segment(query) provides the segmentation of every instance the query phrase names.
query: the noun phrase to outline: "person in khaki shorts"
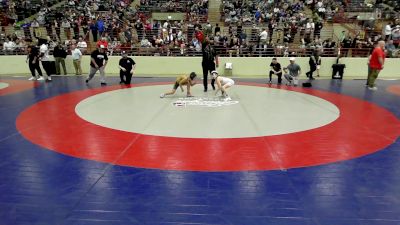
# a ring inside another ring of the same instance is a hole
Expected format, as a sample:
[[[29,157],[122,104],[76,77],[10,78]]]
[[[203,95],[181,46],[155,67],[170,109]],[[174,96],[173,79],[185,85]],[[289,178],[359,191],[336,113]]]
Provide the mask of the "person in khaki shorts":
[[[76,47],[75,45],[71,45],[71,51],[73,62],[74,67],[75,69],[76,75],[82,75],[82,71],[81,64],[82,55],[81,51],[77,48]]]

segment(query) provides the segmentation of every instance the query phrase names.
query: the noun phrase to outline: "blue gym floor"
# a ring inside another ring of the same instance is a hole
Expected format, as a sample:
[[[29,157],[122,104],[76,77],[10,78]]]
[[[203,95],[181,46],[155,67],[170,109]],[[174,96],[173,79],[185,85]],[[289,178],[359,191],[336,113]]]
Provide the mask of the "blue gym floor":
[[[27,108],[43,100],[66,93],[100,87],[97,79],[88,87],[84,81],[84,77],[54,77],[52,83],[41,83],[36,87],[23,91],[0,96],[0,225],[179,225],[199,224],[207,225],[400,225],[400,143],[399,138],[391,145],[374,153],[354,159],[316,166],[299,168],[263,171],[219,172],[201,172],[149,169],[121,166],[76,158],[45,149],[25,139],[16,128],[17,116]],[[386,91],[387,87],[400,84],[399,80],[377,80],[379,90],[374,92],[364,88],[365,80],[315,80],[311,88],[350,96],[370,102],[386,109],[400,119],[400,96]],[[135,78],[133,83],[173,81],[173,78]],[[244,82],[266,83],[261,79],[235,79]],[[10,79],[16,80],[25,78],[1,77],[0,82],[6,82]],[[113,77],[108,79],[109,84],[117,84],[120,79]],[[62,115],[58,118],[54,118],[54,124],[63,119]],[[51,137],[52,133],[43,134],[43,138]],[[377,134],[375,138],[380,138],[386,134]],[[42,120],[38,119],[33,123],[40,124]],[[82,133],[83,142],[87,137]],[[42,117],[48,116],[45,110]],[[69,142],[67,134],[64,141]],[[95,145],[96,139],[91,139]],[[35,132],[34,126],[31,132]]]

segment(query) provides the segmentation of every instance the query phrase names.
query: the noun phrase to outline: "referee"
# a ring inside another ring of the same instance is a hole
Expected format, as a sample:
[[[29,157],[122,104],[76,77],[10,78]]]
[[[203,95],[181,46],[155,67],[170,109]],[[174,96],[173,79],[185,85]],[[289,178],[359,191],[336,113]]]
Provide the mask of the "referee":
[[[202,59],[203,79],[204,88],[204,92],[207,92],[208,88],[208,76],[209,72],[216,70],[216,67],[218,67],[218,57],[215,50],[211,45],[210,41],[208,37],[206,37],[206,38],[202,45],[202,55],[203,55]],[[211,84],[211,85],[214,91],[216,89],[215,88],[214,84],[216,79],[212,79]]]
[[[126,52],[124,51],[122,51],[122,57],[119,62],[120,74],[120,84],[130,84],[134,69],[135,69],[136,65],[135,61],[132,58],[128,57]]]

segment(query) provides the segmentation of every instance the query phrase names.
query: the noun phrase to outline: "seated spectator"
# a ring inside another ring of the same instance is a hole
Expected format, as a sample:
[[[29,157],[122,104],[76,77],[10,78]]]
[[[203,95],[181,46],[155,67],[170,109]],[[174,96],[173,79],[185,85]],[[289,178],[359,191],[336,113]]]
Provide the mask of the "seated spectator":
[[[392,34],[392,39],[396,48],[399,46],[400,42],[400,26],[396,26],[396,27],[397,28],[393,29]]]
[[[192,40],[191,46],[190,47],[195,49],[197,52],[201,52],[201,44],[197,38],[195,36]]]
[[[20,38],[19,37],[16,41],[16,46],[15,51],[19,53],[24,53],[26,48],[27,48],[27,45],[24,39]]]
[[[397,51],[395,45],[393,44],[393,40],[389,40],[386,44],[385,48],[387,51],[387,53],[388,57],[392,58],[397,56]]]
[[[334,48],[336,45],[336,43],[334,42],[329,38],[323,42],[323,47],[326,48]]]
[[[389,40],[390,36],[392,33],[392,22],[389,22],[385,27],[384,31],[385,35],[385,41]]]
[[[101,44],[102,45],[106,48],[104,49],[107,49],[109,44],[106,37],[102,37],[96,44],[98,49],[99,47],[100,49]]]
[[[145,36],[144,36],[140,43],[141,48],[142,47],[144,47],[148,48],[152,46],[150,42],[149,43],[148,38],[147,40]]]
[[[4,42],[3,46],[3,50],[5,54],[13,54],[13,53],[17,46],[15,42],[10,39],[8,39]]]
[[[119,49],[120,50],[121,45],[119,41],[118,42],[117,38],[114,38],[112,42],[110,43],[109,47],[110,55],[113,55],[115,51],[117,54]]]

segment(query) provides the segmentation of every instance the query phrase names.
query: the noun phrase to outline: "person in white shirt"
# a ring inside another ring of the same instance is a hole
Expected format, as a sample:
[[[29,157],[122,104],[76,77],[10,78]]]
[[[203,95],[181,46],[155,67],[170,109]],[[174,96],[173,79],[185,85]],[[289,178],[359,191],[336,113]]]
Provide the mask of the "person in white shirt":
[[[11,40],[6,41],[3,45],[3,50],[5,54],[10,53],[12,53],[16,48],[16,43],[15,43]]]
[[[264,51],[265,50],[267,45],[268,35],[267,28],[265,28],[264,31],[261,32],[259,36],[260,38],[260,43],[263,47]]]
[[[167,21],[163,24],[163,28],[166,29],[168,28],[169,24],[169,22]]]
[[[76,73],[76,75],[82,75],[82,71],[81,64],[82,55],[81,51],[77,48],[76,47],[75,45],[71,45],[71,53],[73,61],[73,63]]]
[[[79,37],[79,40],[76,47],[83,53],[85,53],[87,49],[87,44],[83,39],[82,37]]]
[[[392,22],[389,22],[385,27],[384,31],[385,35],[385,41],[387,41],[392,33]]]
[[[50,64],[51,59],[50,59],[48,46],[47,42],[44,42],[40,47],[40,59],[42,63],[42,66],[45,71],[47,75],[47,77],[46,81],[51,81],[51,62]],[[37,80],[45,80],[43,79],[45,78],[41,77]]]
[[[235,84],[234,80],[231,79],[226,77],[220,76],[219,76],[218,72],[214,70],[214,71],[211,72],[211,74],[215,80],[218,88],[217,89],[215,94],[217,95],[220,89],[223,97],[225,97],[226,100],[231,100],[227,93],[226,92],[227,89],[231,87]]]
[[[313,21],[310,19],[309,20],[306,25],[306,32],[307,34],[311,34],[314,30],[315,29],[315,25]]]

